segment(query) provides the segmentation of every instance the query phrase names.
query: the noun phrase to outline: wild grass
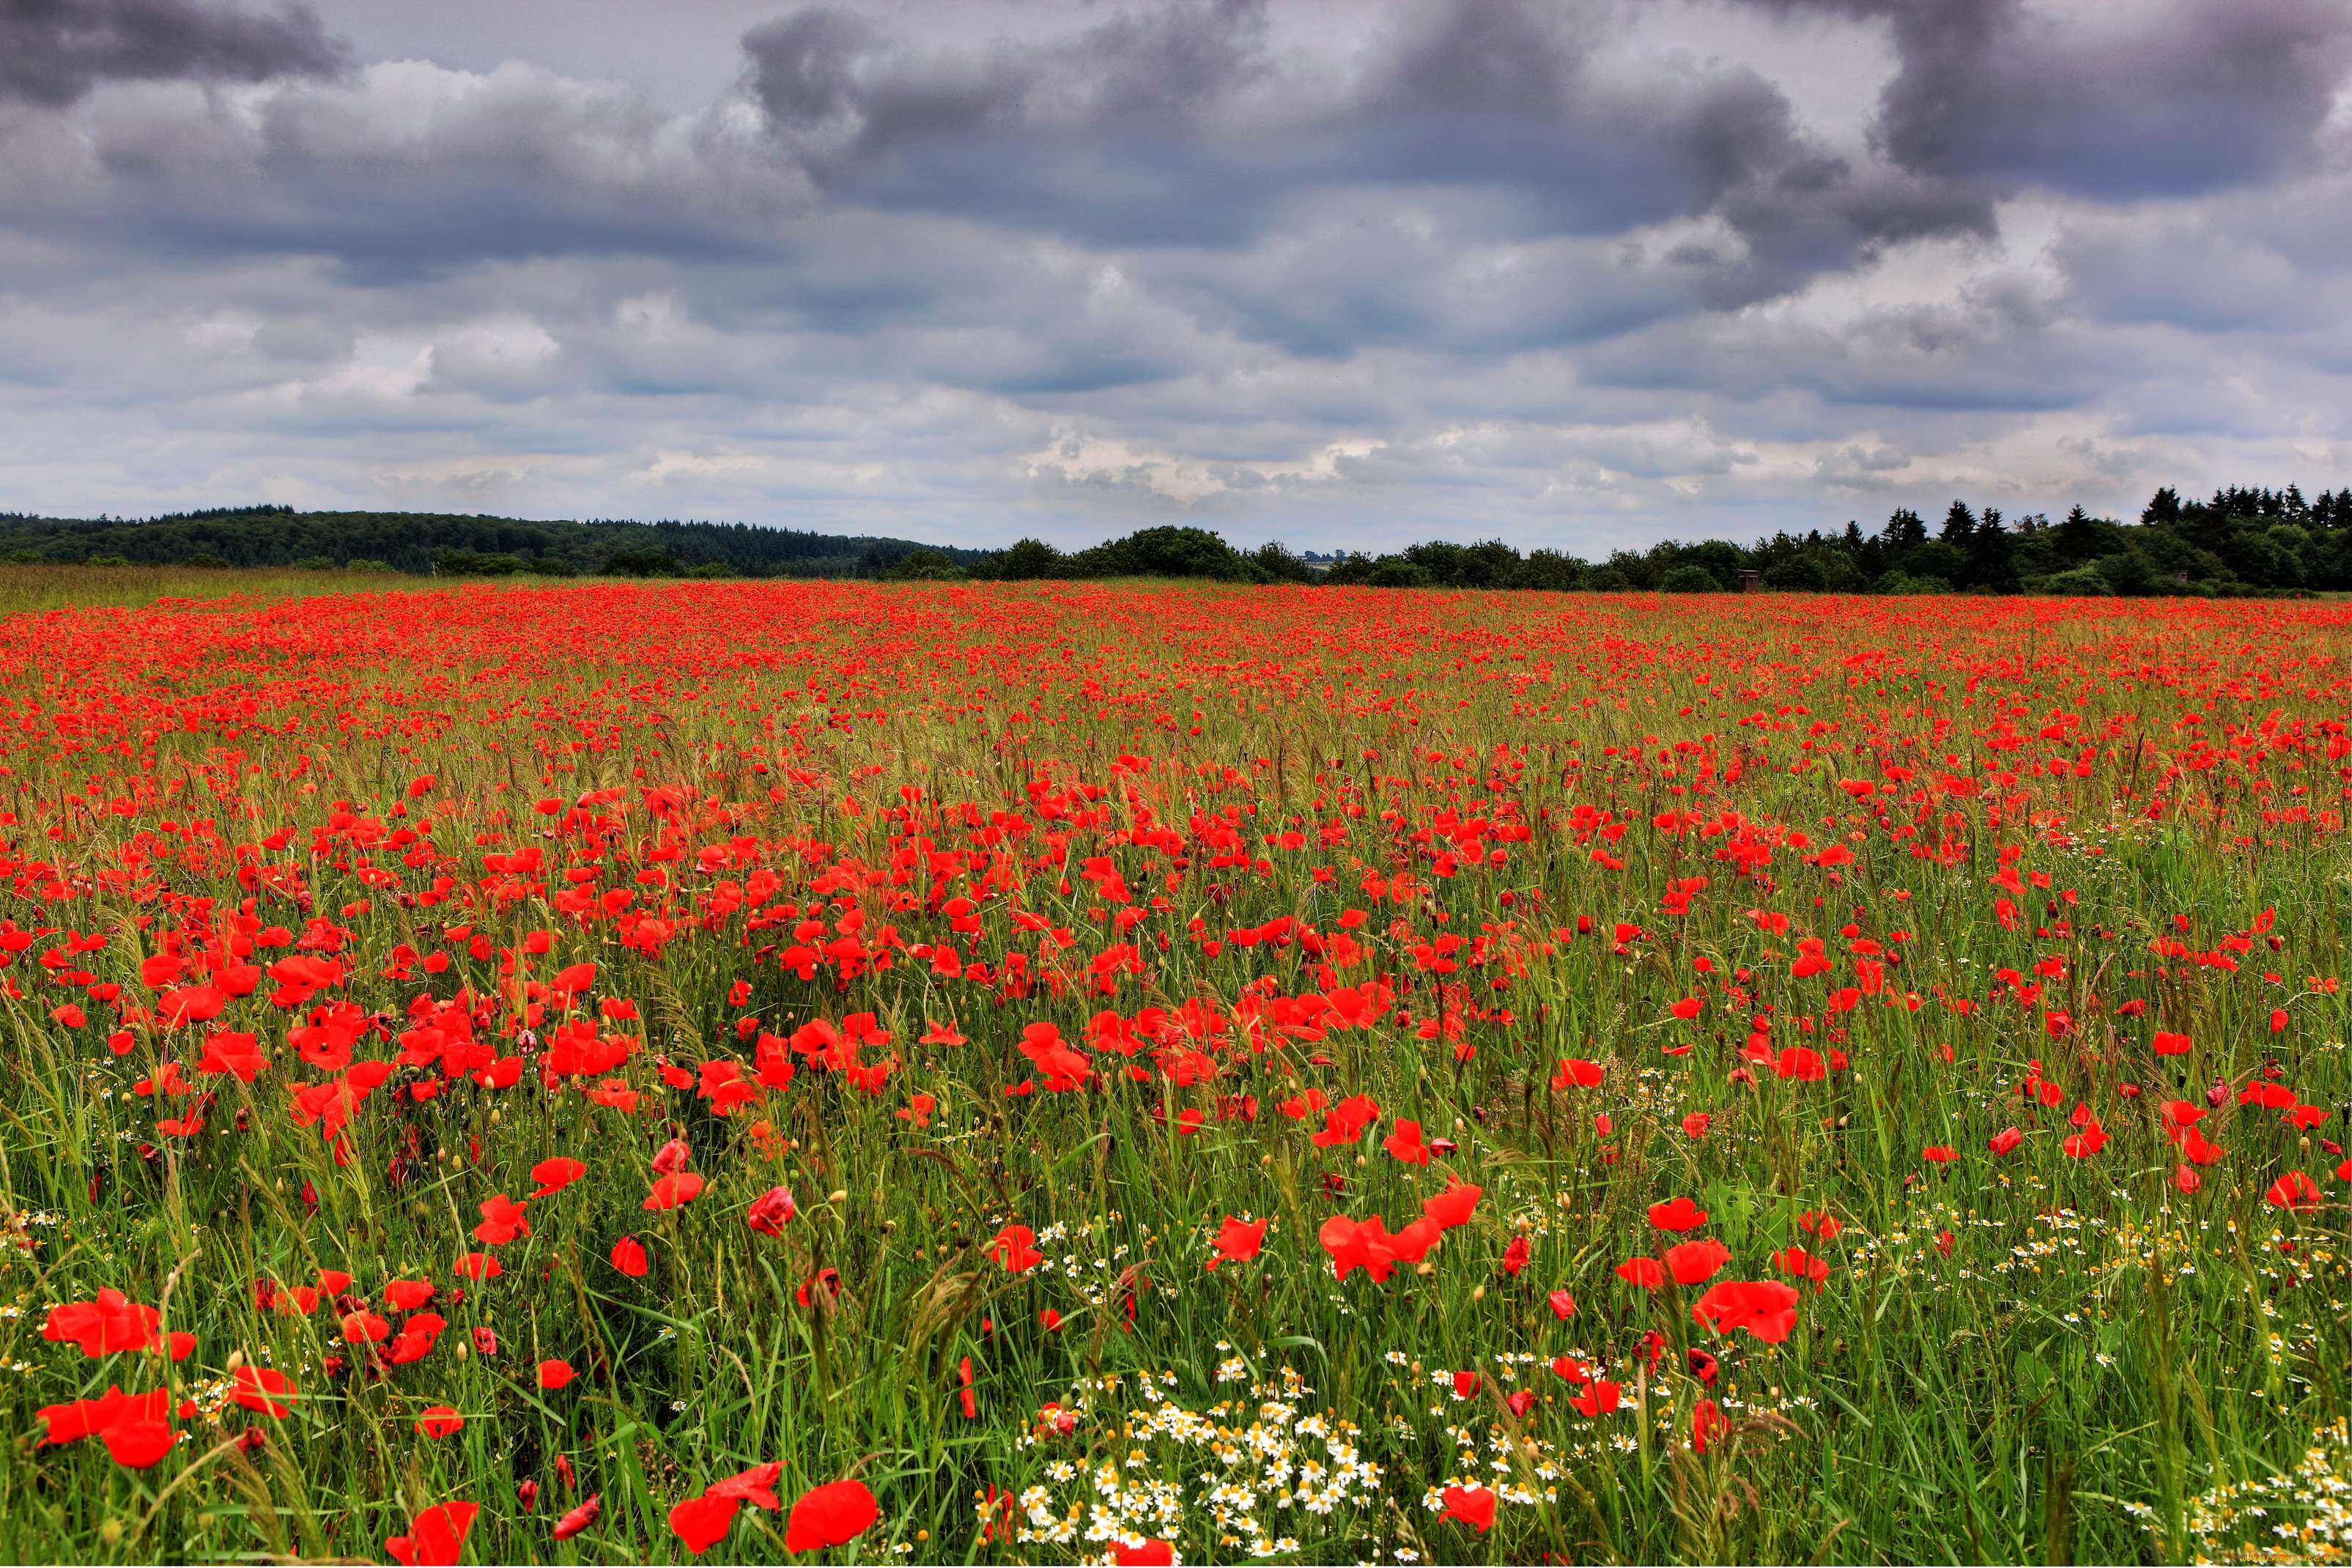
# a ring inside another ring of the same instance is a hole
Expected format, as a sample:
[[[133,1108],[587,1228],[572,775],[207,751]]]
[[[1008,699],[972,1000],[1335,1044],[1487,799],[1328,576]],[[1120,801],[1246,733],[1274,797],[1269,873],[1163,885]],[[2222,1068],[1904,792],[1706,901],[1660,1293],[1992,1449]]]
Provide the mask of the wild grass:
[[[782,1497],[855,1474],[884,1513],[843,1558],[1061,1562],[1162,1539],[1186,1562],[2341,1561],[2347,1338],[2341,1138],[2347,1075],[2340,611],[2274,606],[1886,606],[1140,587],[521,586],[350,598],[385,581],[5,567],[0,592],[36,610],[101,572],[131,607],[236,584],[251,610],[19,620],[5,796],[11,949],[0,1190],[15,1245],[0,1268],[0,1557],[98,1562],[373,1558],[429,1503],[477,1500],[473,1561],[676,1561],[669,1509],[738,1469],[781,1460]],[[259,941],[274,926],[348,973],[294,1006],[260,989],[221,1015],[272,1059],[253,1083],[197,1071],[204,1030],[106,1016],[159,1004],[142,961]],[[385,1020],[356,1054],[383,1059],[452,1003],[526,1073],[511,1089],[405,1066],[354,1110],[339,1146],[289,1115],[296,1086],[330,1081],[289,1032],[339,1004]],[[1770,1255],[1803,1246],[1832,1268],[1780,1344],[1694,1321],[1698,1287],[1636,1289],[1613,1271],[1671,1243],[1646,1211],[1675,1195],[1704,1207],[1736,1280],[1780,1279]],[[425,1358],[373,1373],[339,1319],[257,1307],[254,1282],[306,1283],[331,1268],[384,1317],[387,1279],[431,1280],[448,1327]],[[896,1068],[867,1089],[797,1054],[792,1084],[719,1115],[702,1064],[754,1061],[756,1037],[870,1011]],[[151,1470],[118,1466],[96,1439],[42,1447],[36,1411],[114,1384],[194,1402],[181,1447]],[[1402,1226],[1453,1179],[1484,1189],[1474,1220],[1384,1282],[1336,1278],[1318,1232],[1334,1214]],[[47,1310],[113,1286],[197,1340],[184,1363],[44,1342]],[[1022,1030],[1187,1006],[1136,1056],[1097,1049],[1082,1089],[1041,1088]],[[476,1240],[478,1206],[559,1153],[589,1165],[504,1245]],[[567,1016],[638,1041],[614,1073],[543,1089],[540,1052]],[[1394,995],[1366,1028],[1284,1026],[1268,1005],[1384,978]],[[1280,1105],[1312,1089],[1379,1101],[1371,1131],[1328,1147]],[[2187,1168],[2158,1108],[2220,1087],[2214,1163]],[[277,1423],[229,1402],[232,1362],[286,1370],[304,1396]],[[676,1135],[710,1185],[683,1208],[646,1213],[654,1153]],[[709,1559],[781,1560],[779,1516],[748,1509]],[[1760,1017],[1769,1044],[1843,1055],[1818,1082],[1742,1054]],[[1225,1216],[1273,1221],[1258,1257],[1208,1268]],[[192,1137],[156,1131],[197,1099],[152,1092],[167,1060],[212,1100]],[[1491,1531],[1442,1516],[1448,1486],[1502,1494]],[[1402,1118],[1455,1145],[1422,1167],[1383,1149]],[[799,1208],[776,1237],[746,1227],[747,1205],[781,1184]],[[2240,1097],[2264,1081],[2331,1115],[2309,1127]],[[1045,1260],[1015,1274],[992,1250],[1006,1226],[1030,1227]],[[962,938],[995,981],[946,978],[933,954]],[[529,989],[583,962],[597,982],[571,1005]],[[2265,1200],[2290,1169],[2328,1194],[2299,1212]],[[562,1543],[549,1522],[593,1492],[603,1518]],[[2079,1104],[2110,1134],[2093,1155],[2066,1153]],[[1622,1406],[1586,1417],[1570,1398],[1605,1379]],[[1599,1087],[1555,1087],[1563,1058],[1601,1064]],[[645,1095],[634,1112],[584,1097],[604,1078]],[[783,967],[846,937],[864,963]],[[635,1279],[609,1261],[625,1234],[653,1258]],[[436,1404],[467,1418],[441,1440],[414,1426]],[[530,1372],[552,1357],[582,1375],[551,1394]],[[1690,1439],[1703,1400],[1726,1424],[1702,1454]],[[452,1260],[488,1250],[497,1279],[456,1279]],[[1808,935],[1834,968],[1791,973]],[[268,606],[318,595],[291,630]],[[1107,856],[1131,903],[1085,873]],[[1103,992],[1092,959],[1131,944]],[[562,899],[629,890],[625,911]],[[1898,955],[1871,979],[1857,941]]]

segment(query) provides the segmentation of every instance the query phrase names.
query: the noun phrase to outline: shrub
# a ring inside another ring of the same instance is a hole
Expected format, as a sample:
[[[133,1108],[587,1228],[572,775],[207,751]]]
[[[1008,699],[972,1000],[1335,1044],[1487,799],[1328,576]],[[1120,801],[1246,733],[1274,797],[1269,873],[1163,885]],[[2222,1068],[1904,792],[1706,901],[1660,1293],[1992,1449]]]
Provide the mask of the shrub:
[[[1432,574],[1425,567],[1403,559],[1391,557],[1380,560],[1363,581],[1370,586],[1397,588],[1422,588],[1430,586],[1433,580]]]
[[[886,580],[902,581],[958,582],[967,580],[969,574],[940,551],[925,549],[911,552],[891,566],[884,574]]]
[[[2047,595],[2065,597],[2116,597],[2116,590],[2096,565],[2086,564],[2055,574],[2042,580],[2038,592]]]
[[[990,563],[991,574],[1003,580],[1021,581],[1058,576],[1062,556],[1055,548],[1034,538],[1025,538],[996,554]]]
[[[681,570],[676,559],[666,552],[633,549],[615,552],[604,563],[604,574],[639,578],[678,576]]]

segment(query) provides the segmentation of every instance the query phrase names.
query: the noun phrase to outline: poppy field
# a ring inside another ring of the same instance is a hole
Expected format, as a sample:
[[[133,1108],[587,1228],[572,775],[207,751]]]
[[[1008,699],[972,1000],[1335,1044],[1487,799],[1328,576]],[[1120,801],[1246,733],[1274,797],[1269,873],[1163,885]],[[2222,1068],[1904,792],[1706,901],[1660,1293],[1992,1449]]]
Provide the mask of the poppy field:
[[[2352,607],[2335,603],[1510,595],[1172,586],[586,583],[59,609],[0,618],[0,1557],[41,1561],[1788,1562],[2343,1561],[2351,1545],[2345,953],[2352,932]]]

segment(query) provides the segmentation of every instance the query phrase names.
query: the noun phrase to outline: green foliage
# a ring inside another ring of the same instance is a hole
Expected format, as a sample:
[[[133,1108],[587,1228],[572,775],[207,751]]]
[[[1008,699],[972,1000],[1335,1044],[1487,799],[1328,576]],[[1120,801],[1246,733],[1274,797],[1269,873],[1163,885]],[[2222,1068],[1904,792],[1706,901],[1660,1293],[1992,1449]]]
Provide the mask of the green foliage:
[[[605,574],[642,578],[677,576],[682,574],[678,562],[667,552],[646,550],[627,550],[615,552],[605,560],[603,569]]]
[[[1810,552],[1791,556],[1765,569],[1761,576],[1764,586],[1777,591],[1820,593],[1828,588],[1828,574],[1819,553]]]
[[[956,564],[942,552],[932,550],[917,550],[901,558],[884,574],[886,579],[895,581],[956,582],[965,581],[971,575],[965,569]]]
[[[1692,563],[1673,568],[1660,579],[1659,591],[1675,594],[1716,593],[1723,591],[1723,585],[1703,566]]]
[[[2055,574],[2042,580],[2039,591],[2049,595],[2063,597],[2113,597],[2116,590],[2096,564],[2086,564]]]
[[[1408,560],[1387,558],[1375,563],[1364,580],[1368,586],[1392,588],[1424,588],[1432,585],[1435,580],[1428,567]]]
[[[278,566],[354,560],[381,562],[404,574],[432,574],[446,553],[512,556],[528,561],[535,575],[596,571],[615,552],[640,551],[668,554],[688,569],[715,562],[743,576],[874,577],[919,543],[880,537],[831,535],[738,523],[537,521],[436,513],[298,512],[285,506],[204,510],[139,521],[107,518],[84,520],[0,514],[0,545],[15,545],[35,562],[75,563],[93,554],[117,556],[135,564],[170,564],[204,552],[236,567]],[[989,558],[987,551],[933,546],[967,569]]]
[[[1314,583],[1318,576],[1306,562],[1280,542],[1269,541],[1249,554],[1248,559],[1272,581],[1302,584]]]
[[[446,551],[436,562],[436,575],[457,577],[497,577],[519,575],[530,570],[530,563],[520,556],[502,552],[485,553],[463,551]]]

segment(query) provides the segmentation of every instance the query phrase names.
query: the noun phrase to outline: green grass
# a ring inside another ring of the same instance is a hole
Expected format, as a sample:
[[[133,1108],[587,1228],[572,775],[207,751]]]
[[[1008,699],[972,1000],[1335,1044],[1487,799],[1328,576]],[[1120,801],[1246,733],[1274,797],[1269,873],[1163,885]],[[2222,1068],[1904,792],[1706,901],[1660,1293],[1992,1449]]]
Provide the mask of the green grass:
[[[1246,595],[1087,587],[1086,611],[1009,591],[748,587],[743,630],[774,662],[701,662],[698,630],[663,589],[644,589],[646,643],[580,647],[478,702],[506,655],[463,637],[448,689],[415,690],[381,710],[392,721],[470,702],[462,721],[379,728],[356,691],[390,676],[322,658],[296,730],[237,741],[164,731],[92,788],[104,758],[20,746],[8,773],[16,920],[112,933],[104,950],[43,968],[46,935],[15,960],[0,1200],[23,1243],[0,1262],[0,1557],[101,1562],[377,1556],[415,1510],[469,1498],[472,1561],[677,1560],[667,1510],[766,1459],[786,1503],[809,1485],[855,1474],[878,1497],[882,1521],[837,1556],[1066,1562],[1099,1519],[1173,1541],[1186,1562],[1247,1560],[1252,1540],[1294,1539],[1273,1562],[2165,1562],[2221,1555],[2315,1516],[2310,1476],[2269,1498],[2272,1512],[2223,1524],[2216,1490],[2292,1476],[2316,1444],[2346,1476],[2345,1025],[2351,874],[2340,838],[2231,805],[2218,774],[2180,781],[2147,820],[2147,779],[2112,742],[2090,777],[2036,777],[1933,803],[1931,837],[1899,837],[1836,784],[1906,756],[1939,718],[1959,748],[1986,723],[1937,671],[1849,686],[1841,653],[1934,648],[1927,619],[1805,629],[1782,606],[1718,605],[1696,638],[1688,610],[1614,600],[1601,628],[1545,632],[1478,597],[1355,596],[1412,626],[1252,620]],[[353,1116],[346,1163],[289,1118],[293,1086],[325,1080],[286,1036],[310,1007],[343,998],[414,1028],[419,995],[501,999],[476,1027],[512,1052],[516,983],[600,964],[593,999],[632,998],[642,1047],[614,1076],[647,1095],[641,1111],[461,1081],[418,1103],[394,1091],[441,1076],[404,1068]],[[163,1030],[55,1023],[58,967],[150,997],[139,964],[202,910],[341,931],[349,978],[281,1014],[269,982],[226,1015],[273,1064],[251,1085],[195,1071],[198,1049]],[[1006,1095],[1034,1069],[1016,1048],[1024,1024],[1080,1038],[1094,1014],[1291,997],[1387,974],[1412,1024],[1091,1059],[1087,1090]],[[1016,847],[1022,904],[1047,923],[1016,924],[1001,897],[985,900],[982,952],[1026,954],[1034,987],[1011,996],[942,979],[902,950],[889,969],[814,982],[778,967],[814,905],[831,940],[851,909],[908,942],[941,942],[926,855]],[[1654,1202],[1685,1194],[1707,1211],[1728,1279],[1775,1279],[1770,1253],[1811,1246],[1833,1268],[1793,1333],[1716,1339],[1691,1320],[1697,1289],[1635,1289],[1612,1272],[1675,1240],[1647,1219]],[[735,1020],[787,1037],[796,1025],[873,1011],[898,1067],[876,1093],[798,1058],[786,1089],[729,1116],[664,1087],[651,1063],[753,1058]],[[339,1341],[333,1310],[256,1310],[253,1281],[340,1269],[377,1311],[393,1277],[465,1285],[436,1350],[378,1378]],[[2028,685],[2170,747],[2174,689],[2118,679],[2092,627],[2018,631]],[[162,1465],[132,1471],[96,1441],[37,1448],[36,1407],[163,1380],[202,1410]],[[1424,1268],[1336,1281],[1318,1228],[1335,1213],[1402,1226],[1451,1174],[1481,1186]],[[2200,1125],[2228,1149],[2198,1192],[2171,1185],[2178,1157],[2156,1109],[2273,1066],[2333,1116],[2304,1131],[2233,1100]],[[40,1336],[49,1304],[115,1285],[198,1338],[169,1372],[152,1357],[83,1355]],[[1728,837],[1659,832],[1659,810],[1706,810],[1809,831],[1857,858],[1833,873],[1784,846],[1757,882],[1714,856]],[[525,1196],[553,1153],[588,1163],[478,1284],[452,1280],[484,1198]],[[577,864],[644,905],[666,894],[637,873],[660,870],[683,923],[655,953],[553,904]],[[1501,867],[1440,877],[1412,834],[1507,798],[1535,829]],[[288,1370],[306,1397],[247,1454],[225,1397],[231,1355]],[[1702,798],[1688,740],[1721,768],[1745,714],[1801,701],[1847,725],[1831,762],[1803,714]],[[1772,1008],[1771,1048],[1802,1042],[1851,1065],[1821,1081],[1734,1076],[1750,1018]],[[1771,695],[1711,706],[1692,652],[1709,637],[1771,653]],[[1374,1130],[1318,1148],[1277,1103],[1308,1089],[1371,1096]],[[1515,649],[1559,659],[1570,732],[1535,715],[1532,697],[1476,678]],[[1294,945],[1225,946],[1234,932],[1289,916],[1366,956],[1328,981]],[[710,1184],[680,1210],[642,1209],[656,1148],[683,1135]],[[193,1138],[153,1127],[192,1102],[135,1092],[168,1057],[218,1099]],[[1194,815],[1246,805],[1246,840],[1275,868],[1213,868]],[[1349,663],[1432,695],[1406,711],[1320,695]],[[2150,953],[2185,916],[2200,952],[2276,911],[2230,971]],[[1824,998],[1861,980],[1843,925],[1901,953],[1880,992],[1833,1014]],[[2289,672],[2329,653],[2333,625],[2273,626],[2253,664]],[[748,1510],[710,1560],[782,1560],[782,1517]],[[923,698],[928,648],[963,649],[939,689],[990,694],[982,728]],[[1484,1534],[1425,1506],[1449,1484],[1497,1487],[1505,1500]],[[1587,1418],[1554,1356],[1603,1365],[1627,1408]],[[429,837],[404,853],[336,836],[331,802]],[[2157,632],[2175,654],[2223,657],[2260,616]],[[1988,1001],[1992,972],[2064,955],[2035,1006]],[[1185,864],[1113,836],[1142,804],[1187,837]],[[1131,933],[1078,872],[1110,855],[1145,914]],[[1264,1252],[1209,1269],[1227,1215],[1272,1219]],[[1573,837],[1577,805],[1630,823],[1610,869]],[[1987,882],[2013,847],[2036,884],[2012,930]],[[1458,1145],[1424,1170],[1382,1152],[1401,1118]],[[1118,940],[1138,943],[1143,972],[1087,994],[1085,962]],[[747,1205],[782,1183],[801,1212],[776,1237],[750,1231]],[[2264,1202],[2290,1169],[2317,1178],[2327,1202],[2297,1215]],[[761,640],[781,609],[814,604],[831,618],[803,643]],[[1579,677],[1603,629],[1662,656]],[[1013,1224],[1031,1227],[1045,1260],[1022,1274],[988,1256]],[[89,890],[44,903],[26,865],[71,866]],[[1016,673],[1051,683],[1054,726],[1031,737]],[[2096,1156],[2060,1148],[2085,1102],[2112,1135]],[[185,780],[126,816],[104,808],[133,778]],[[2326,742],[2273,744],[2314,784],[2332,776]],[[2202,710],[2252,723],[2293,699],[2217,697]],[[596,822],[529,804],[619,787]],[[483,858],[530,845],[547,853],[530,888]],[[604,1513],[561,1544],[551,1519],[593,1491]],[[919,784],[919,851],[881,815]],[[2036,1111],[2018,1102],[2032,1060],[2067,1091]],[[692,787],[697,807],[651,815],[640,786]],[[1791,974],[1795,942],[1822,937],[1838,967]],[[1598,1089],[1554,1089],[1561,1058],[1600,1062]],[[1703,1456],[1688,1440],[1702,1398],[1729,1426]],[[634,1233],[655,1266],[641,1280],[606,1260]],[[1471,943],[1441,977],[1422,966],[1441,935]],[[558,1356],[582,1371],[543,1394],[530,1369]],[[439,1440],[415,1435],[428,1405],[467,1424]],[[2197,1042],[2188,1057],[2150,1058],[2153,1028]],[[548,714],[646,725],[621,741]],[[990,841],[985,813],[1023,813],[1030,827]],[[522,591],[505,614],[548,616],[564,603]],[[1843,1231],[1826,1246],[1798,1227],[1826,1211]],[[2031,1134],[2004,1158],[1985,1139],[2014,1122]],[[421,629],[455,600],[405,597]],[[721,910],[723,881],[775,885]],[[1670,912],[1681,879],[1707,877],[1686,912]]]

